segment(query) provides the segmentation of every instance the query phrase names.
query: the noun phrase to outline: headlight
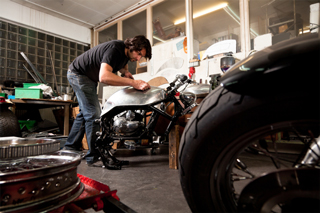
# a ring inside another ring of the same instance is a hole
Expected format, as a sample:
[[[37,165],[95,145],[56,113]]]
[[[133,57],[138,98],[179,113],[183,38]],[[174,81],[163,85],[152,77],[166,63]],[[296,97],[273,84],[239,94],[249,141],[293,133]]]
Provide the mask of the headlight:
[[[184,92],[186,93],[181,93],[180,95],[180,99],[184,105],[190,105],[196,102],[197,96],[196,98],[196,94],[188,92]]]

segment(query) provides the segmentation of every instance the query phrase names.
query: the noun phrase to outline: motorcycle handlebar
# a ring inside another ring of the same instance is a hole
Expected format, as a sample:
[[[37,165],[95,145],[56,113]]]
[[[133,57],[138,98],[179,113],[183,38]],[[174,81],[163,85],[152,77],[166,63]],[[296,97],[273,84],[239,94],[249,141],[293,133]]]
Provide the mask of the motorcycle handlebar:
[[[175,85],[176,86],[172,88],[172,92],[173,91],[175,90],[175,91],[183,85],[183,83],[179,83]]]
[[[184,84],[186,83],[190,84],[188,83],[194,82],[190,79],[188,79],[187,75],[181,74],[177,74],[175,80],[169,84],[171,86],[167,87],[167,91],[175,91]],[[176,84],[177,80],[179,83]]]
[[[184,82],[185,81],[189,78],[185,75],[183,74],[182,73],[179,77],[180,81]]]

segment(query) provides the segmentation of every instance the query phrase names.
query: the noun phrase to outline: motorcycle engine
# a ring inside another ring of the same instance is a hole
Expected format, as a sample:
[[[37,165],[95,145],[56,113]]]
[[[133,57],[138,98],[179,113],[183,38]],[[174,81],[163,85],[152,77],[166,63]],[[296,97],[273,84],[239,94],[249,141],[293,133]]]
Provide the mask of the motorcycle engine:
[[[114,117],[113,128],[114,133],[118,135],[124,135],[122,136],[128,135],[132,135],[135,133],[144,126],[144,122],[141,120],[143,119],[142,112],[141,113],[138,109],[134,112],[130,110],[123,112],[118,115]]]

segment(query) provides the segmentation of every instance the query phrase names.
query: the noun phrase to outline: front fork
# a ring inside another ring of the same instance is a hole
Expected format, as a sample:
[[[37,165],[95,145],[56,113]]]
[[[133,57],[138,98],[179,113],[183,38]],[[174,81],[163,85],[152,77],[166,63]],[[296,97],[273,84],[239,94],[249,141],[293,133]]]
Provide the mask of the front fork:
[[[111,152],[111,148],[112,150],[110,143],[107,141],[104,142],[103,138],[102,140],[102,136],[99,136],[96,141],[96,146],[95,148],[98,152],[101,158],[102,163],[103,161],[104,168],[106,168],[112,170],[121,170],[123,164],[124,165],[128,165],[129,163],[129,161],[121,161],[116,158]],[[106,144],[108,145],[105,145]]]
[[[95,144],[95,148],[99,154],[103,163],[105,169],[106,168],[112,170],[121,170],[123,164],[124,165],[128,165],[129,163],[129,161],[121,161],[116,158],[111,152],[112,147],[110,139],[107,137],[107,133],[105,133],[109,131],[105,131],[103,126],[101,125],[102,123],[100,119],[95,120],[96,123],[100,123],[100,125],[102,128],[102,132],[98,132],[96,133],[98,137],[97,138]]]

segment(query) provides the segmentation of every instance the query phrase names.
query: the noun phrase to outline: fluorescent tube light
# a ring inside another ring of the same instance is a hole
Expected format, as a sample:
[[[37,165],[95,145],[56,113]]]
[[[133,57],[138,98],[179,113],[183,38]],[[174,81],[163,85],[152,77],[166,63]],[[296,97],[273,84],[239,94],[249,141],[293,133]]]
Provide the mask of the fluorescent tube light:
[[[165,40],[161,39],[158,37],[153,35],[153,38],[158,40],[162,42],[167,42]]]
[[[223,3],[218,5],[214,7],[212,7],[207,9],[194,14],[193,17],[194,18],[196,18],[207,14],[223,8],[227,6],[229,4],[225,3]],[[182,23],[186,21],[186,20],[187,19],[183,18],[178,20],[173,24],[176,25],[180,24]]]

